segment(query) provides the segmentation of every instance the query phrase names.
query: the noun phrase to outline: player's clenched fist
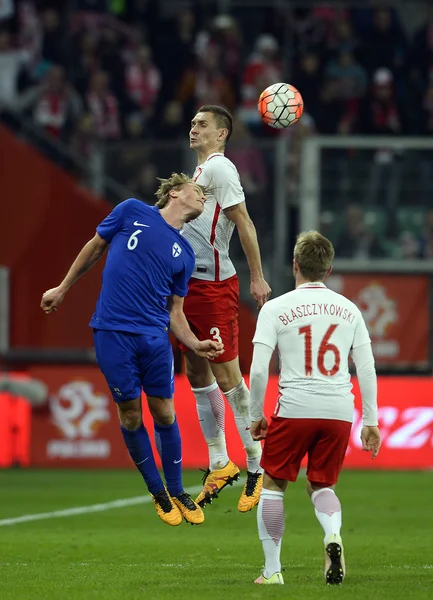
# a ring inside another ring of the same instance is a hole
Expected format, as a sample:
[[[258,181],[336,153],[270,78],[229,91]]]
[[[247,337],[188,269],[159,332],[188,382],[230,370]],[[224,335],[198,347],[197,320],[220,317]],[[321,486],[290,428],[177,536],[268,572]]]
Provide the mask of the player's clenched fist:
[[[250,292],[254,299],[257,303],[257,307],[260,308],[266,303],[272,291],[270,287],[263,277],[256,280],[252,280],[250,286]]]
[[[264,416],[261,420],[251,422],[250,433],[254,440],[258,441],[266,438],[268,428],[268,424],[267,420]]]
[[[198,355],[205,358],[212,360],[224,353],[224,344],[222,343],[211,340],[206,340],[202,341],[198,341],[193,351]]]
[[[363,426],[360,437],[362,442],[362,450],[364,451],[371,452],[373,460],[377,457],[381,446],[380,429],[376,426]]]
[[[40,306],[45,313],[48,314],[56,311],[58,306],[62,303],[66,292],[59,286],[48,290],[43,294]]]

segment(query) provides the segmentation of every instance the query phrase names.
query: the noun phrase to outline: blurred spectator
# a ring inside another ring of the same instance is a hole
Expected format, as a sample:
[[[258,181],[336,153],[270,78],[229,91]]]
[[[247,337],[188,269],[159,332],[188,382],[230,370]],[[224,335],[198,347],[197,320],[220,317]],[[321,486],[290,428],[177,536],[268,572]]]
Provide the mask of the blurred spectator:
[[[90,113],[95,121],[97,134],[99,139],[107,141],[112,140],[118,140],[121,136],[121,126],[118,101],[114,94],[111,91],[109,85],[109,77],[107,73],[103,71],[98,71],[91,76],[88,91],[86,95],[87,106]]]
[[[107,26],[102,29],[100,39],[97,48],[97,53],[101,70],[107,72],[110,77],[111,87],[118,97],[122,95],[124,87],[124,76],[125,68],[123,50],[124,44],[120,32],[111,26]]]
[[[2,0],[0,3],[0,21],[2,24],[6,22],[12,18],[14,14],[14,0]]]
[[[97,137],[96,124],[91,114],[87,112],[82,114],[76,124],[74,132],[71,141],[71,147],[77,154],[85,158],[89,158],[95,149],[97,141]]]
[[[126,88],[130,98],[137,106],[141,110],[144,120],[146,121],[153,116],[155,104],[161,83],[161,79],[159,71],[155,66],[151,58],[151,51],[148,45],[142,45],[138,50],[136,57],[128,66],[126,72]]]
[[[185,72],[180,84],[178,93],[176,99],[182,104],[190,106],[188,112],[192,113],[200,106],[206,104],[216,104],[221,105],[230,110],[233,110],[235,106],[235,93],[233,88],[229,81],[223,74],[220,67],[220,62],[219,49],[215,46],[210,46],[206,53],[199,53],[196,58],[196,65],[194,69],[189,69]]]
[[[421,257],[427,259],[433,259],[433,210],[431,209],[427,211],[425,218],[425,226],[420,242],[420,249]]]
[[[352,24],[348,17],[344,18],[340,18],[335,21],[333,28],[333,34],[332,38],[328,44],[328,50],[338,54],[342,52],[351,52],[359,59],[358,53],[359,47],[359,41],[353,29]]]
[[[348,119],[343,101],[338,98],[338,83],[334,80],[328,78],[323,84],[320,90],[319,101],[309,108],[309,113],[313,120],[316,131],[321,134],[326,134],[347,133],[344,128],[345,124]]]
[[[29,57],[29,63],[32,67],[36,67],[40,59],[42,48],[42,28],[39,16],[36,10],[35,4],[29,0],[24,0],[18,4],[19,22],[19,44],[20,48],[26,51]]]
[[[428,11],[426,23],[416,32],[413,42],[411,59],[412,67],[419,84],[424,86],[426,81],[433,82],[433,5],[430,4],[427,8]]]
[[[226,154],[235,164],[240,176],[244,190],[247,195],[255,195],[260,196],[264,190],[267,184],[267,177],[265,169],[264,157],[258,147],[254,144],[252,134],[243,122],[236,117],[233,122],[233,133]]]
[[[80,94],[84,96],[87,88],[90,76],[99,69],[99,60],[97,54],[97,45],[95,36],[89,31],[83,31],[75,37],[71,48],[69,69],[68,70],[71,78]]]
[[[371,74],[381,67],[387,67],[395,76],[398,75],[404,66],[408,50],[408,44],[404,33],[399,21],[394,17],[391,8],[379,8],[373,11],[373,16],[371,27],[366,33],[362,43],[362,59],[365,66]]]
[[[221,64],[223,73],[237,89],[239,76],[241,69],[241,40],[239,30],[235,20],[228,15],[220,15],[213,20],[213,32],[211,36],[211,43],[216,45],[220,48]]]
[[[433,135],[433,79],[425,90],[421,101],[422,103],[420,108],[417,112],[417,133],[420,135]]]
[[[18,108],[23,111],[31,110],[34,123],[43,129],[54,138],[64,138],[69,132],[73,122],[80,116],[82,108],[82,103],[75,89],[66,81],[64,68],[59,65],[53,65],[48,71],[40,84],[27,90],[19,99]]]
[[[351,100],[358,99],[365,94],[367,83],[367,75],[365,70],[355,59],[350,50],[341,50],[336,59],[330,61],[325,72],[326,77],[334,80],[337,88],[336,93],[337,97],[342,100]]]
[[[319,56],[313,52],[308,52],[301,55],[298,63],[298,67],[294,75],[293,82],[296,88],[301,91],[304,102],[304,110],[310,114],[315,113],[317,109],[317,105],[319,101],[320,92],[323,84],[323,79],[320,66]]]
[[[159,121],[156,125],[156,138],[164,140],[165,139],[175,140],[180,139],[184,139],[187,134],[188,128],[184,123],[183,107],[178,101],[172,101],[165,105],[162,117],[157,121]]]
[[[261,125],[260,116],[257,109],[257,101],[260,94],[264,89],[273,84],[279,82],[284,81],[283,72],[283,66],[280,59],[278,42],[272,35],[261,35],[256,41],[254,51],[247,61],[243,75],[241,95],[242,98],[239,116],[242,121],[250,126],[254,126]]]
[[[29,60],[28,54],[23,50],[12,47],[12,36],[7,30],[0,30],[0,113],[5,110],[11,110],[15,108],[17,98],[19,89],[19,79],[20,73]]]
[[[383,67],[376,70],[373,76],[373,84],[370,93],[363,104],[363,110],[361,128],[362,132],[368,134],[397,135],[403,133],[403,116],[399,105],[396,96],[392,72],[387,68]]]
[[[137,112],[129,114],[126,118],[125,123],[126,135],[129,140],[137,140],[144,139],[146,133],[145,118],[142,112]]]
[[[155,204],[155,199],[154,195],[155,191],[155,187],[158,175],[156,166],[153,162],[148,162],[140,168],[135,176],[128,181],[128,188],[134,193],[136,197],[144,201],[149,204]]]
[[[383,247],[381,243],[366,226],[365,221],[364,213],[361,207],[354,204],[349,204],[346,209],[340,234],[334,243],[336,255],[340,258],[351,258],[361,260],[366,260],[370,258],[382,258],[385,254]]]
[[[420,258],[420,242],[412,232],[408,231],[404,231],[400,233],[398,239],[398,243],[397,256],[394,258],[401,258],[407,260],[412,260]]]
[[[66,59],[65,45],[66,39],[66,33],[62,25],[59,13],[51,8],[47,8],[41,13],[42,33],[42,58],[47,62],[65,65]]]

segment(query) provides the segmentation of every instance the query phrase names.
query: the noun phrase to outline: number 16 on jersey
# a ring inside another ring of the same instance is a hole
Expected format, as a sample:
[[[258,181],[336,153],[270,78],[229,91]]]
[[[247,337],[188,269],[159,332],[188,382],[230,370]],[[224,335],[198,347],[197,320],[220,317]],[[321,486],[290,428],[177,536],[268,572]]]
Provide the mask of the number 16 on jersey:
[[[338,325],[334,324],[329,326],[319,345],[316,359],[319,372],[325,376],[333,376],[339,371],[341,358],[339,350],[335,344],[330,343],[330,339],[335,330],[337,329]],[[312,326],[308,325],[300,328],[298,333],[305,336],[305,375],[309,377],[313,376],[313,337]],[[325,355],[328,353],[332,353],[334,357],[333,365],[330,368],[326,368],[325,363]]]

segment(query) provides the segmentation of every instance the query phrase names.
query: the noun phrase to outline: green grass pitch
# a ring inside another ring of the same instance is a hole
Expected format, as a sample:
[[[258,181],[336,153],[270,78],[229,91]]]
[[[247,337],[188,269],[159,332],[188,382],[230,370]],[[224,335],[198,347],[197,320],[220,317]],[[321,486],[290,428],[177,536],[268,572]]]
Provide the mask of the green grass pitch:
[[[262,564],[262,552],[256,529],[256,512],[239,514],[236,507],[242,485],[238,483],[222,492],[220,498],[205,510],[206,520],[202,526],[182,525],[174,529],[159,521],[152,504],[146,503],[98,512],[0,526],[0,600],[90,600],[94,599],[109,600],[234,600],[270,598],[305,600],[327,598],[349,599],[370,598],[397,600],[433,598],[432,474],[411,472],[346,472],[341,475],[338,492],[343,505],[343,528],[348,574],[343,586],[330,587],[323,583],[323,565],[322,532],[306,494],[304,477],[289,487],[286,495],[286,529],[282,552],[285,586],[254,586],[252,580],[259,575]],[[31,471],[0,471],[0,520],[31,514],[92,505],[146,494],[139,473],[132,471]],[[186,487],[192,489],[200,485],[200,472],[186,472],[185,478]]]

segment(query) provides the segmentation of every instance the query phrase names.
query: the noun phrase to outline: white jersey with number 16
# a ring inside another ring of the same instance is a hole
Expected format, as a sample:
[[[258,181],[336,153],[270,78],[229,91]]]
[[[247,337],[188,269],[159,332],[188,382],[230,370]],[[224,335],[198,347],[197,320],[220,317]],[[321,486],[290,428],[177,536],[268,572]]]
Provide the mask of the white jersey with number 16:
[[[370,336],[361,313],[354,303],[343,296],[328,289],[322,282],[302,284],[295,290],[266,303],[260,312],[253,343],[262,343],[273,349],[278,346],[280,361],[279,397],[277,408],[278,416],[289,418],[317,418],[353,421],[353,399],[348,360],[351,349],[370,343]]]

